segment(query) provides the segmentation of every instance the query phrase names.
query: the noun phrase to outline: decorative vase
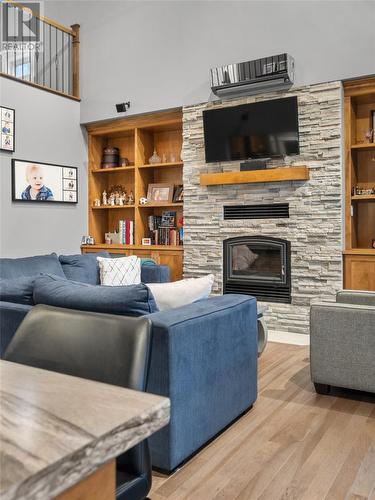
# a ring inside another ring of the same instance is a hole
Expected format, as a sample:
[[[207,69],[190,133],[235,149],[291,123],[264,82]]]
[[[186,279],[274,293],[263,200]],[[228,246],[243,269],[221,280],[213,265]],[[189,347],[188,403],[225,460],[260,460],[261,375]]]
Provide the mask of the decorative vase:
[[[108,148],[104,148],[103,153],[101,168],[115,168],[119,166],[119,149],[115,147],[111,148],[112,147],[106,147]]]
[[[158,155],[156,151],[156,149],[155,148],[153,154],[149,159],[149,163],[152,164],[159,163],[161,162],[161,158]]]

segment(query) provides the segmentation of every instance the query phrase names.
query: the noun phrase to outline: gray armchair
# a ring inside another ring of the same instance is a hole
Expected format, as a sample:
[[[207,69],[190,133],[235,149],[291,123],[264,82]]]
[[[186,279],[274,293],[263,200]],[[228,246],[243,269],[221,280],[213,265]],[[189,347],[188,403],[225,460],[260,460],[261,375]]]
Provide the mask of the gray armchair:
[[[345,290],[338,293],[336,297],[336,303],[316,303],[311,306],[310,317],[311,338],[310,343],[310,356],[311,378],[317,392],[321,394],[328,394],[331,386],[353,389],[375,393],[375,292]]]

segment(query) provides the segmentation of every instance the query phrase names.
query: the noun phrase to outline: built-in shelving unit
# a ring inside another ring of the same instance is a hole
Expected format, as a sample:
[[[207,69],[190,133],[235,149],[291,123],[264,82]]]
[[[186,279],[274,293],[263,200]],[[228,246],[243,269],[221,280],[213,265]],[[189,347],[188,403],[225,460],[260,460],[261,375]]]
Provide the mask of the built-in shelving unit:
[[[152,169],[159,168],[164,168],[179,167],[179,168],[183,167],[183,162],[171,162],[167,163],[161,163],[147,164],[139,166],[138,168],[143,169],[148,168],[146,169],[154,168]]]
[[[375,150],[375,143],[363,143],[359,144],[355,144],[351,146],[351,150],[360,150],[364,151]]]
[[[344,82],[345,110],[345,179],[346,183],[345,206],[345,242],[344,261],[344,287],[350,289],[375,290],[375,250],[372,246],[372,240],[375,240],[375,195],[371,193],[365,194],[358,194],[358,190],[370,191],[375,187],[375,142],[367,142],[366,133],[373,127],[372,120],[372,113],[375,109],[375,77]]]
[[[125,167],[107,168],[97,169],[93,169],[92,172],[94,174],[107,174],[113,172],[117,172],[115,173],[121,172],[132,171],[136,170],[134,166],[127,166]]]
[[[90,208],[93,210],[104,210],[102,209],[109,210],[119,210],[132,209],[136,206],[135,205],[131,205],[115,206],[107,205],[104,205],[100,206],[94,206]]]
[[[89,234],[94,237],[96,245],[82,245],[82,251],[86,253],[105,249],[111,252],[128,255],[135,254],[141,257],[149,257],[170,267],[173,280],[182,279],[183,247],[168,245],[142,245],[142,239],[149,237],[148,216],[153,215],[162,215],[164,210],[174,210],[177,214],[177,221],[183,217],[183,203],[154,203],[140,204],[140,199],[147,196],[148,184],[163,183],[178,185],[183,185],[183,162],[180,161],[182,144],[182,109],[175,110],[95,123],[87,126],[89,155]],[[102,192],[117,184],[125,187],[128,194],[132,191],[136,202],[131,205],[116,206],[103,205],[95,207],[95,199],[102,199]],[[105,244],[105,233],[119,229],[119,220],[134,220],[134,245]],[[117,147],[120,151],[120,157],[127,157],[129,166],[113,168],[100,168],[104,147]],[[162,159],[164,155],[174,160],[163,163],[149,164],[149,158],[153,155],[154,148]]]

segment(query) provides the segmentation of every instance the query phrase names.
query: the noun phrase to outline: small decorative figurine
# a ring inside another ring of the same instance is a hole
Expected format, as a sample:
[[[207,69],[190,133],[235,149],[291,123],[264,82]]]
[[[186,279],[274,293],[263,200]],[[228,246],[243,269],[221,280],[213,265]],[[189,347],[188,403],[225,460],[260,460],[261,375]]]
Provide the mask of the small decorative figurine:
[[[371,143],[373,138],[374,130],[370,128],[370,129],[367,130],[365,134],[365,138],[368,143]]]
[[[101,202],[99,198],[96,198],[94,201],[94,206],[99,207],[101,206]]]
[[[102,194],[102,199],[103,205],[107,205],[107,192],[104,190]]]
[[[146,197],[141,197],[139,200],[139,204],[142,205],[148,204],[147,203],[148,201]]]
[[[120,165],[121,167],[125,167],[129,165],[129,161],[128,158],[124,157],[120,159]]]
[[[115,203],[116,205],[120,205],[121,203],[120,204],[121,193],[119,191],[115,191],[114,195],[115,197]]]
[[[134,201],[134,196],[133,191],[130,191],[130,193],[128,197],[128,203],[129,205],[133,205],[135,200]]]
[[[111,206],[115,206],[115,197],[114,193],[111,193],[110,197],[109,198],[109,202]]]
[[[161,162],[161,160],[156,151],[156,149],[154,149],[153,155],[149,158],[149,162],[150,164],[159,163]]]

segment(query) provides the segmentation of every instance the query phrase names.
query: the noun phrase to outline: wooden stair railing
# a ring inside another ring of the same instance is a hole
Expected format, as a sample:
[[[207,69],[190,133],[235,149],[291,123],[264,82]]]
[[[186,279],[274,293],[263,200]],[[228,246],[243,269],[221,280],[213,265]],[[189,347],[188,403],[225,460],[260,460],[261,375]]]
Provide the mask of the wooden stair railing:
[[[1,3],[2,15],[8,31],[2,43],[0,76],[18,81],[71,99],[80,100],[80,26],[77,24],[67,27],[34,11],[28,7],[10,0],[6,0]],[[18,27],[24,27],[25,23],[17,23],[21,16],[27,19],[29,30],[19,34]],[[34,36],[29,38],[31,32]]]

